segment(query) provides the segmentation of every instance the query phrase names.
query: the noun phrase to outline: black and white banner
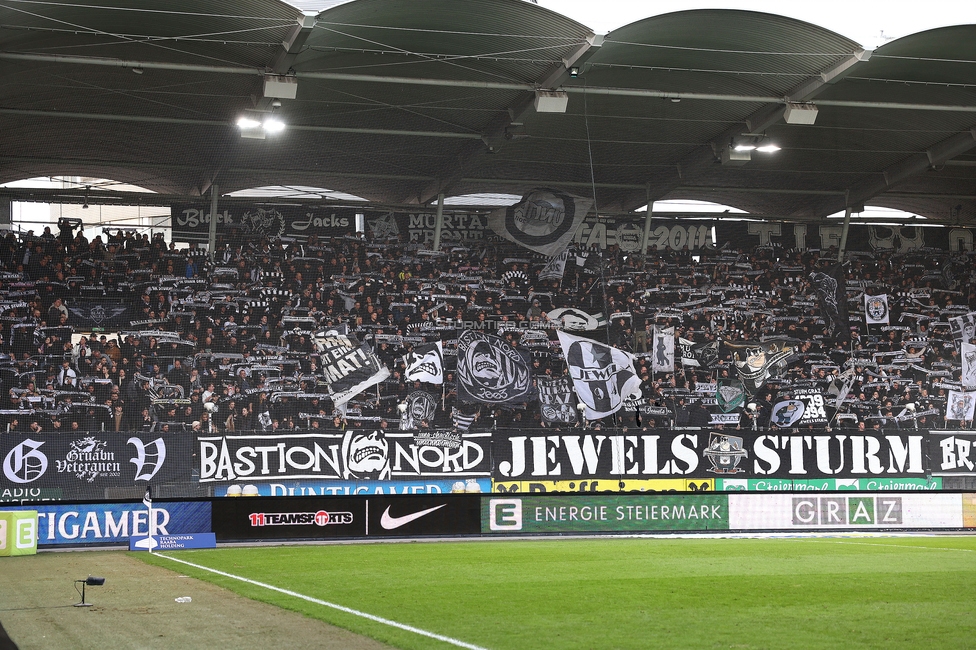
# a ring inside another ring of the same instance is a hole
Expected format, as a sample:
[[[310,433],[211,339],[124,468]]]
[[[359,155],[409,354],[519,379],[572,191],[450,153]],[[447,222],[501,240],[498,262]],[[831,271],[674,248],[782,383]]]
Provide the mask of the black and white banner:
[[[530,435],[523,431],[496,431],[492,445],[494,481],[540,481],[615,478],[631,480],[676,477],[703,478],[720,476],[801,478],[922,477],[927,475],[925,460],[925,435],[904,433],[801,435],[776,432],[765,435],[731,436],[724,432],[694,431],[679,432],[660,429],[641,432],[637,435],[617,430],[535,434]],[[723,462],[735,450],[738,462]],[[723,437],[731,443],[728,449],[723,448]],[[976,459],[975,453],[967,458]]]
[[[120,301],[99,301],[87,300],[83,302],[73,302],[67,306],[69,317],[68,324],[79,330],[89,331],[98,328],[111,330],[124,328],[129,325],[127,316],[130,312],[126,304]]]
[[[544,422],[557,425],[568,424],[575,424],[578,419],[575,396],[570,378],[564,377],[552,379],[540,376],[537,380],[541,415]]]
[[[890,316],[888,302],[888,296],[885,294],[872,296],[865,293],[864,298],[865,320],[867,325],[876,324],[889,324]]]
[[[716,391],[716,402],[723,413],[728,413],[742,406],[745,399],[745,392],[743,386],[739,381],[727,379],[719,379]]]
[[[976,345],[965,341],[961,343],[962,372],[961,377],[961,383],[964,388],[976,388]]]
[[[837,264],[829,272],[821,272],[817,271],[810,274],[810,280],[815,290],[820,308],[822,318],[827,325],[827,335],[829,339],[843,343],[850,342],[850,325],[848,321],[848,316],[846,286],[846,274],[842,264]]]
[[[678,342],[680,349],[682,366],[693,367],[711,368],[718,361],[719,347],[719,341],[698,343],[679,337]]]
[[[367,480],[400,480],[420,478],[439,479],[489,476],[490,468],[490,433],[463,433],[457,448],[416,443],[415,433],[364,429],[324,433],[293,433],[261,436],[245,435],[202,436],[197,439],[197,468],[201,483],[216,482],[264,482],[290,479]]]
[[[675,353],[675,332],[674,327],[666,327],[654,326],[653,330],[652,353],[652,372],[672,372],[674,369]]]
[[[976,337],[976,312],[970,312],[963,316],[949,318],[950,328],[954,341],[958,344],[962,342],[969,342]]]
[[[607,327],[608,322],[607,319],[603,313],[591,314],[576,308],[567,307],[554,309],[547,313],[547,317],[559,329],[567,331],[592,331]]]
[[[547,256],[554,256],[566,248],[592,205],[592,200],[548,189],[536,189],[525,194],[520,202],[512,206],[493,211],[488,218],[490,228],[500,236],[521,246]]]
[[[70,432],[21,434],[10,432],[0,436],[0,457],[2,461],[1,489],[33,487],[61,487],[64,498],[72,498],[73,493],[93,488],[127,487],[142,483],[175,482],[189,480],[192,443],[178,436],[157,437],[153,434],[104,432],[73,436]]]
[[[443,356],[443,345],[441,341],[414,347],[403,359],[405,364],[404,377],[406,381],[417,381],[439,385],[444,383]]]
[[[750,342],[730,342],[726,341],[723,343],[733,351],[733,361],[747,394],[754,395],[759,391],[769,378],[778,376],[784,372],[790,359],[794,354],[794,348],[788,343],[780,341]]]
[[[625,399],[640,396],[640,380],[636,373],[633,356],[619,349],[591,340],[559,331],[558,336],[570,375],[579,398],[585,406],[584,415],[589,421],[603,418],[620,410]]]
[[[822,393],[815,389],[794,389],[786,392],[787,399],[779,401],[772,409],[770,423],[772,427],[787,428],[794,426],[816,425],[821,426],[828,422],[826,411],[826,402]]]
[[[233,233],[244,237],[277,239],[283,237],[306,239],[311,233],[321,237],[338,237],[355,234],[356,214],[362,212],[361,208],[318,205],[300,206],[275,204],[234,202],[218,205],[217,234]],[[173,239],[179,241],[208,241],[211,217],[209,202],[203,203],[177,203],[171,205]]]
[[[845,250],[875,253],[902,254],[918,252],[925,248],[943,251],[974,251],[974,231],[966,228],[940,227],[926,227],[911,225],[893,226],[850,224]],[[788,250],[826,250],[832,247],[839,247],[843,234],[843,225],[839,223],[822,225],[773,222],[740,222],[720,221],[715,224],[718,247],[728,246],[734,250],[751,250],[757,247],[775,246]]]
[[[336,407],[341,408],[350,400],[368,388],[385,380],[390,374],[389,370],[376,356],[366,344],[360,344],[354,335],[342,334],[335,330],[316,333],[314,338],[315,344],[320,353],[324,378],[329,387],[330,394]]]
[[[945,419],[957,421],[972,421],[974,414],[974,410],[976,410],[976,392],[970,392],[949,390],[947,399]]]
[[[532,382],[530,362],[527,353],[514,348],[501,338],[471,330],[465,330],[458,339],[457,358],[457,388],[459,401],[471,403],[476,402],[498,405],[524,404],[536,399],[536,392]]]
[[[564,250],[563,252],[551,258],[543,268],[538,272],[538,280],[543,281],[556,280],[561,281],[565,272],[565,268],[569,255],[569,250]]]
[[[419,428],[422,423],[432,424],[436,413],[437,399],[426,391],[419,390],[410,392],[400,407],[401,411],[400,430],[414,430]]]
[[[928,454],[932,466],[931,470],[934,475],[949,474],[960,474],[976,476],[976,432],[966,431],[930,431],[928,437]]]

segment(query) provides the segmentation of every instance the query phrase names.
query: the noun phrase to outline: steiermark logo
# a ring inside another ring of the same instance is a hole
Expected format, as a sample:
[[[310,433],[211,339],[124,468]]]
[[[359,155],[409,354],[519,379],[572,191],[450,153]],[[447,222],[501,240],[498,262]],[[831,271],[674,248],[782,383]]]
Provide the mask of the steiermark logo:
[[[522,503],[521,499],[489,499],[489,528],[493,531],[517,531],[522,529]]]

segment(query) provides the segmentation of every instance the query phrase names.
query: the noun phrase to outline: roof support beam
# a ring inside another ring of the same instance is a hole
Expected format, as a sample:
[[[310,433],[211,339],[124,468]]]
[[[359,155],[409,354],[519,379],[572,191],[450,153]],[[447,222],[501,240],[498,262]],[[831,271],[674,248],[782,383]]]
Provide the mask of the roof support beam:
[[[848,207],[856,207],[885,192],[890,188],[913,177],[943,164],[950,159],[976,148],[976,125],[967,131],[960,133],[934,145],[925,151],[908,157],[882,170],[880,174],[852,186],[848,191],[848,197],[842,206],[833,201],[828,202],[819,212],[823,217]]]
[[[455,163],[437,175],[437,180],[422,190],[415,200],[420,204],[424,204],[445,193],[458,182],[463,174],[476,166],[481,157],[498,151],[510,141],[519,137],[522,125],[533,109],[534,87],[531,95],[527,94],[521,96],[504,112],[490,122],[482,137],[484,145],[469,145],[459,152]],[[603,36],[591,34],[583,44],[559,65],[552,67],[536,87],[543,89],[553,89],[558,87],[570,78],[570,69],[580,67],[599,50],[603,43]],[[404,200],[408,202],[414,197],[408,197]]]
[[[835,83],[851,73],[858,64],[870,59],[872,52],[860,49],[842,58],[829,68],[818,75],[807,79],[794,87],[787,96],[759,109],[744,119],[745,129],[740,124],[731,126],[713,139],[709,144],[697,148],[677,163],[677,173],[668,177],[652,181],[650,185],[651,200],[659,200],[680,183],[698,176],[704,169],[713,165],[723,149],[729,146],[732,138],[743,133],[760,133],[782,120],[786,106],[785,101],[798,102],[806,102],[811,100],[828,85]],[[635,194],[628,207],[637,208],[649,197],[640,197]]]
[[[0,52],[0,60],[35,61],[49,63],[95,65],[114,67],[154,69],[225,74],[260,75],[267,74],[265,69],[231,66],[215,66],[115,59],[109,58]],[[296,77],[300,79],[320,79],[325,80],[484,89],[510,90],[532,92],[542,87],[538,84],[461,80],[320,72],[297,72]],[[616,88],[588,86],[561,86],[561,90],[570,93],[585,93],[596,95],[752,103],[781,103],[801,101],[798,97],[790,95],[783,96],[710,93],[681,93],[651,89]],[[818,106],[902,110],[927,110],[941,112],[959,112],[976,113],[976,103],[964,104],[941,104],[830,100],[819,100]]]

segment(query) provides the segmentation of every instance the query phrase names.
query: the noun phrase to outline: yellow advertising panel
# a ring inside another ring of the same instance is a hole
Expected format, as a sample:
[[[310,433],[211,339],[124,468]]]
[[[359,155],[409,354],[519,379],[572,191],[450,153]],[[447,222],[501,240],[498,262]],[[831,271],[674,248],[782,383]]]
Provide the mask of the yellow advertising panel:
[[[496,493],[562,493],[623,492],[712,492],[715,487],[715,479],[708,478],[704,479],[627,479],[623,480],[609,479],[542,481],[506,481],[492,480],[492,491]]]
[[[976,528],[976,494],[970,493],[962,495],[963,501],[963,526],[966,528]]]

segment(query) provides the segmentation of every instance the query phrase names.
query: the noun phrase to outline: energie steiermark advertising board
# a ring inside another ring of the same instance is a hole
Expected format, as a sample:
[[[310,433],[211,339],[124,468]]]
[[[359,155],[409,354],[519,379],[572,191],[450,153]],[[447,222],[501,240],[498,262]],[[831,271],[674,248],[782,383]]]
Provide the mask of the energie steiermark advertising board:
[[[570,495],[556,497],[536,496],[499,496],[482,498],[482,532],[486,534],[534,534],[642,532],[665,531],[696,531],[729,530],[728,496],[723,494],[695,495],[628,495]]]

